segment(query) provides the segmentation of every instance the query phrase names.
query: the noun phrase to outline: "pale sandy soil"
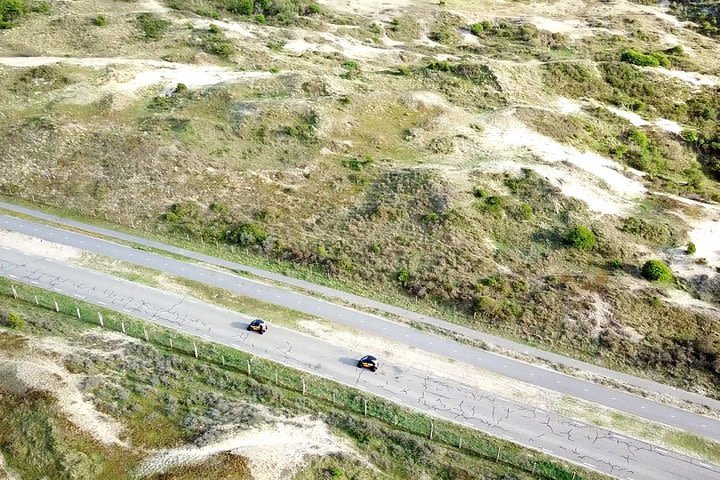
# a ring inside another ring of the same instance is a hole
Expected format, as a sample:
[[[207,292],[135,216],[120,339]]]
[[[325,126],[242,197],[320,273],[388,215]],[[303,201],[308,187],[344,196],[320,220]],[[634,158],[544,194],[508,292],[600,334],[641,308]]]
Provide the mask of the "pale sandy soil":
[[[34,237],[15,232],[0,230],[0,248],[7,248],[24,252],[29,254],[60,261],[66,261],[80,257],[81,251],[71,247],[56,243],[50,242]]]
[[[228,452],[241,456],[247,459],[254,480],[281,480],[290,478],[309,457],[333,454],[343,454],[355,457],[359,457],[349,445],[331,434],[323,422],[306,417],[299,417],[285,420],[249,430],[243,430],[235,426],[225,426],[227,432],[221,440],[200,447],[190,446],[155,452],[141,466],[138,473],[143,476],[147,476],[164,472],[174,467],[201,463],[216,454]]]
[[[123,426],[113,418],[98,411],[90,399],[85,398],[79,386],[85,375],[72,374],[46,353],[59,346],[60,341],[56,339],[47,343],[42,339],[32,341],[29,349],[11,357],[0,351],[0,388],[22,395],[30,391],[44,392],[55,398],[58,407],[65,417],[81,430],[86,432],[102,443],[126,446],[127,444],[121,438]],[[72,351],[72,346],[62,346],[68,348]]]

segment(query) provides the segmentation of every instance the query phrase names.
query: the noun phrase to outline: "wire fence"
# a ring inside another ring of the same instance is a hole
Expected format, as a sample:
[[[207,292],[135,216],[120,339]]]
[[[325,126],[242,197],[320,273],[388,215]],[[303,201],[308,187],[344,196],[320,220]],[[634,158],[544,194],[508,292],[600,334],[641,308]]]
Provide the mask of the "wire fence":
[[[194,357],[227,370],[246,375],[256,380],[320,400],[337,408],[380,421],[391,428],[424,437],[435,442],[526,472],[538,478],[553,480],[577,480],[593,478],[608,478],[603,475],[585,472],[581,473],[548,457],[508,442],[502,441],[447,420],[442,420],[391,402],[380,397],[249,354],[224,345],[203,340],[106,308],[25,284],[0,278],[0,293],[25,304],[54,311],[59,316],[71,316],[82,322],[125,334],[174,353]]]

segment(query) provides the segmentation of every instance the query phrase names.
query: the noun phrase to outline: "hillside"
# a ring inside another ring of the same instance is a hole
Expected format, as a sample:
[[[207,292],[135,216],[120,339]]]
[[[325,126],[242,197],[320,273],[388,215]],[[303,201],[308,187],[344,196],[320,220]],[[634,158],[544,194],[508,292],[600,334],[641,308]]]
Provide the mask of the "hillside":
[[[302,0],[251,1],[216,0],[29,2],[15,12],[5,8],[0,48],[0,190],[7,196],[184,241],[232,246],[232,253],[299,275],[441,314],[458,322],[717,397],[720,368],[720,126],[720,72],[716,11],[693,2],[658,5],[620,0],[609,2],[379,1],[313,3]]]

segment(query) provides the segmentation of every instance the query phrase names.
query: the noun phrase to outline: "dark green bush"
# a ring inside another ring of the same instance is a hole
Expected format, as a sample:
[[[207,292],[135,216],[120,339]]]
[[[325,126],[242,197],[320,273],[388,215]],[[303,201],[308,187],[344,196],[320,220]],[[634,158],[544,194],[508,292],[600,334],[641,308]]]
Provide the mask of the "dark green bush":
[[[653,259],[647,261],[641,268],[641,272],[644,277],[649,280],[663,282],[671,281],[673,278],[672,270],[661,260]]]
[[[102,15],[97,15],[93,20],[93,24],[97,26],[104,26],[108,24],[106,17]]]
[[[319,4],[314,2],[308,5],[306,9],[306,13],[309,14],[317,14],[321,12],[321,8]]]
[[[593,231],[585,225],[578,225],[571,229],[566,236],[565,240],[567,244],[577,249],[584,250],[592,249],[596,244],[596,237]]]
[[[0,29],[4,29],[11,28],[16,20],[26,13],[28,10],[23,0],[0,0]]]
[[[686,253],[689,255],[693,255],[697,251],[696,246],[693,242],[689,242],[687,245],[686,249]]]
[[[267,233],[263,227],[254,223],[244,223],[226,232],[225,239],[227,242],[247,247],[260,244],[267,239]]]

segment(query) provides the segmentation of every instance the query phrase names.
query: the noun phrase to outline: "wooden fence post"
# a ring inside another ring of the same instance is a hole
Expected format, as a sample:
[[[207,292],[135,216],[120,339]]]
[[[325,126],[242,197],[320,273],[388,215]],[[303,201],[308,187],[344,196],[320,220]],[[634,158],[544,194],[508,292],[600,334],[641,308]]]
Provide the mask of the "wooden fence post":
[[[496,464],[499,460],[500,452],[501,452],[501,448],[499,446],[498,449],[496,460]]]
[[[173,348],[173,341],[171,337],[169,340],[170,349],[172,350]]]
[[[121,325],[122,333],[125,334],[126,334],[125,326],[124,324],[124,320],[121,320]]]
[[[149,342],[148,332],[147,331],[144,325],[143,327],[144,335],[146,343],[147,342]]]
[[[304,396],[306,392],[306,386],[304,378],[302,378],[302,392]]]
[[[434,423],[435,422],[431,421],[431,426],[430,433],[429,437],[431,441],[433,439],[434,429]]]
[[[98,314],[98,316],[101,327],[104,327],[104,323],[102,315],[99,311]]]
[[[251,376],[251,369],[250,360],[247,360],[247,370],[248,376]]]
[[[367,399],[363,398],[364,406],[364,415],[367,416]]]
[[[81,319],[81,315],[80,312],[79,307],[76,306],[76,311],[78,319]]]
[[[15,285],[11,285],[12,290],[14,298],[15,299],[17,299],[18,298],[16,290],[14,286]]]
[[[37,295],[34,295],[34,298],[36,305],[40,306],[39,305],[39,301]]]
[[[194,354],[197,359],[198,357],[198,352],[197,347],[195,342],[193,342]]]
[[[56,312],[60,313],[59,312],[59,306],[56,300],[54,298],[53,300]]]

